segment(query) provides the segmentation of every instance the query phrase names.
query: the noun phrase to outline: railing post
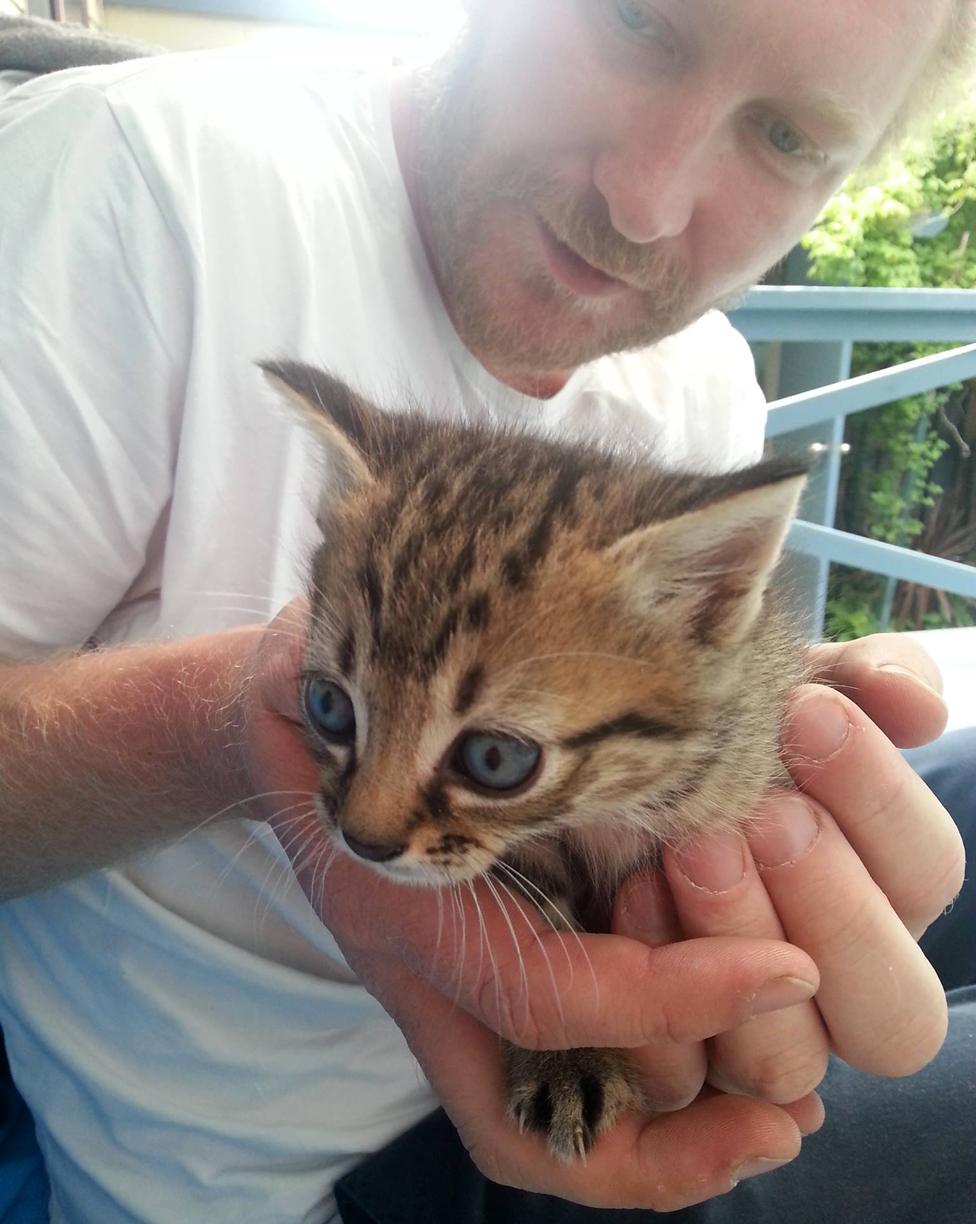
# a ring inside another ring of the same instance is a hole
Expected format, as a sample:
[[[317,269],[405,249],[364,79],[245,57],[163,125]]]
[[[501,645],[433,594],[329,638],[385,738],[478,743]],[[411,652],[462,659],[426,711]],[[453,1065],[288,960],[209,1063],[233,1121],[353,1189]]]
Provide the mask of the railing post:
[[[845,424],[841,417],[781,436],[769,445],[774,452],[800,455],[811,463],[810,479],[799,512],[800,518],[829,527],[835,524]],[[782,397],[826,386],[845,380],[850,376],[852,347],[851,341],[812,342],[786,343],[782,349],[778,395]],[[819,640],[823,634],[830,563],[810,557],[791,555],[786,563],[790,581],[801,597],[797,604],[807,612],[806,623],[801,627],[811,640]]]

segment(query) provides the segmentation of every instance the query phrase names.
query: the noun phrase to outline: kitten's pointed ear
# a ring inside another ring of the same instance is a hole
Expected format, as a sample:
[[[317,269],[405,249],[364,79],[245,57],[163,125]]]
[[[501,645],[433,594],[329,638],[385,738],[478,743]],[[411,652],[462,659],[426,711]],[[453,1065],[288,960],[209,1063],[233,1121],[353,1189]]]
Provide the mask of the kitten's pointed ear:
[[[378,473],[383,446],[385,414],[332,375],[315,367],[293,362],[266,361],[258,363],[272,388],[297,408],[301,417],[321,443],[330,465],[329,487],[322,496],[330,503],[344,496],[355,487],[370,485]]]
[[[781,555],[786,535],[805,483],[805,474],[795,468],[784,475],[781,466],[775,477],[757,487],[736,491],[678,518],[654,524],[631,533],[609,548],[607,555],[619,568],[620,583],[634,612],[643,618],[659,608],[687,622],[691,631],[705,643],[732,644],[746,637],[758,616],[769,579]]]

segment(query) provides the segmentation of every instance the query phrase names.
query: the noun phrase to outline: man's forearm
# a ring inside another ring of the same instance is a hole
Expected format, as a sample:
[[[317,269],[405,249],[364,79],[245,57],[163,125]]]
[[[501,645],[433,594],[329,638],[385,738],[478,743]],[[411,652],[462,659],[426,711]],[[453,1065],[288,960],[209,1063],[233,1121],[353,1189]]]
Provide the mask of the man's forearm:
[[[105,650],[44,663],[0,666],[0,900],[34,891],[179,837],[229,805],[246,800],[249,790],[244,759],[244,692],[257,629],[246,628],[170,644]]]

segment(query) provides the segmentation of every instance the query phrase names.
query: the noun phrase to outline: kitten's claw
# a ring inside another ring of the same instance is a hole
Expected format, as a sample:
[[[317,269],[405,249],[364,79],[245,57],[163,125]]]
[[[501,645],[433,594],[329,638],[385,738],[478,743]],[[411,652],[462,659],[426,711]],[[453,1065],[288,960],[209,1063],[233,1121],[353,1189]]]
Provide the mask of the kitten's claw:
[[[508,1047],[509,1113],[523,1134],[527,1129],[545,1134],[550,1152],[565,1163],[586,1162],[587,1155],[599,1134],[608,1129],[624,1110],[641,1106],[641,1095],[635,1070],[622,1052],[613,1050],[528,1051]]]

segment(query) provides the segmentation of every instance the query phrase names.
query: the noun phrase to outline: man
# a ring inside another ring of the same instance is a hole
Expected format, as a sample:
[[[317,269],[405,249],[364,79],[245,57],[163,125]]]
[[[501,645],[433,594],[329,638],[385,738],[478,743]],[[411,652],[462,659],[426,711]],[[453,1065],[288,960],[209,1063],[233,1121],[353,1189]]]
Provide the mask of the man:
[[[665,879],[631,881],[620,895],[614,937],[585,942],[600,991],[534,991],[530,1016],[519,1012],[517,964],[502,959],[496,981],[455,931],[439,930],[436,899],[388,887],[343,857],[326,870],[307,802],[316,778],[295,723],[302,609],[292,604],[268,629],[258,623],[300,593],[317,471],[302,437],[262,398],[252,359],[280,354],[320,362],[387,402],[406,384],[431,410],[496,415],[539,426],[655,439],[666,459],[731,467],[758,455],[762,415],[742,344],[712,307],[737,293],[787,250],[852,167],[875,150],[954,47],[972,12],[948,0],[833,0],[815,7],[772,0],[653,5],[635,0],[478,0],[461,46],[431,71],[366,86],[327,88],[313,67],[180,58],[41,80],[14,90],[0,112],[5,277],[0,330],[3,405],[12,425],[0,492],[8,534],[3,584],[4,839],[0,1014],[16,1076],[37,1118],[57,1221],[334,1219],[331,1181],[429,1112],[434,1102],[402,1043],[401,1029],[480,1169],[496,1180],[592,1205],[672,1210],[726,1192],[734,1182],[790,1161],[823,1119],[816,1089],[830,1048],[864,1071],[903,1076],[932,1060],[946,1033],[945,995],[914,940],[962,887],[957,831],[890,745],[934,737],[944,715],[927,662],[888,639],[818,656],[819,675],[837,685],[798,693],[788,732],[808,800],[772,797],[748,855],[740,838],[713,840],[668,858]],[[505,1120],[496,1032],[525,1043],[633,1046],[659,1113],[623,1123],[578,1167],[561,1167]],[[498,948],[512,935],[489,909]],[[527,964],[544,937],[522,933]],[[116,649],[58,655],[89,641]]]

